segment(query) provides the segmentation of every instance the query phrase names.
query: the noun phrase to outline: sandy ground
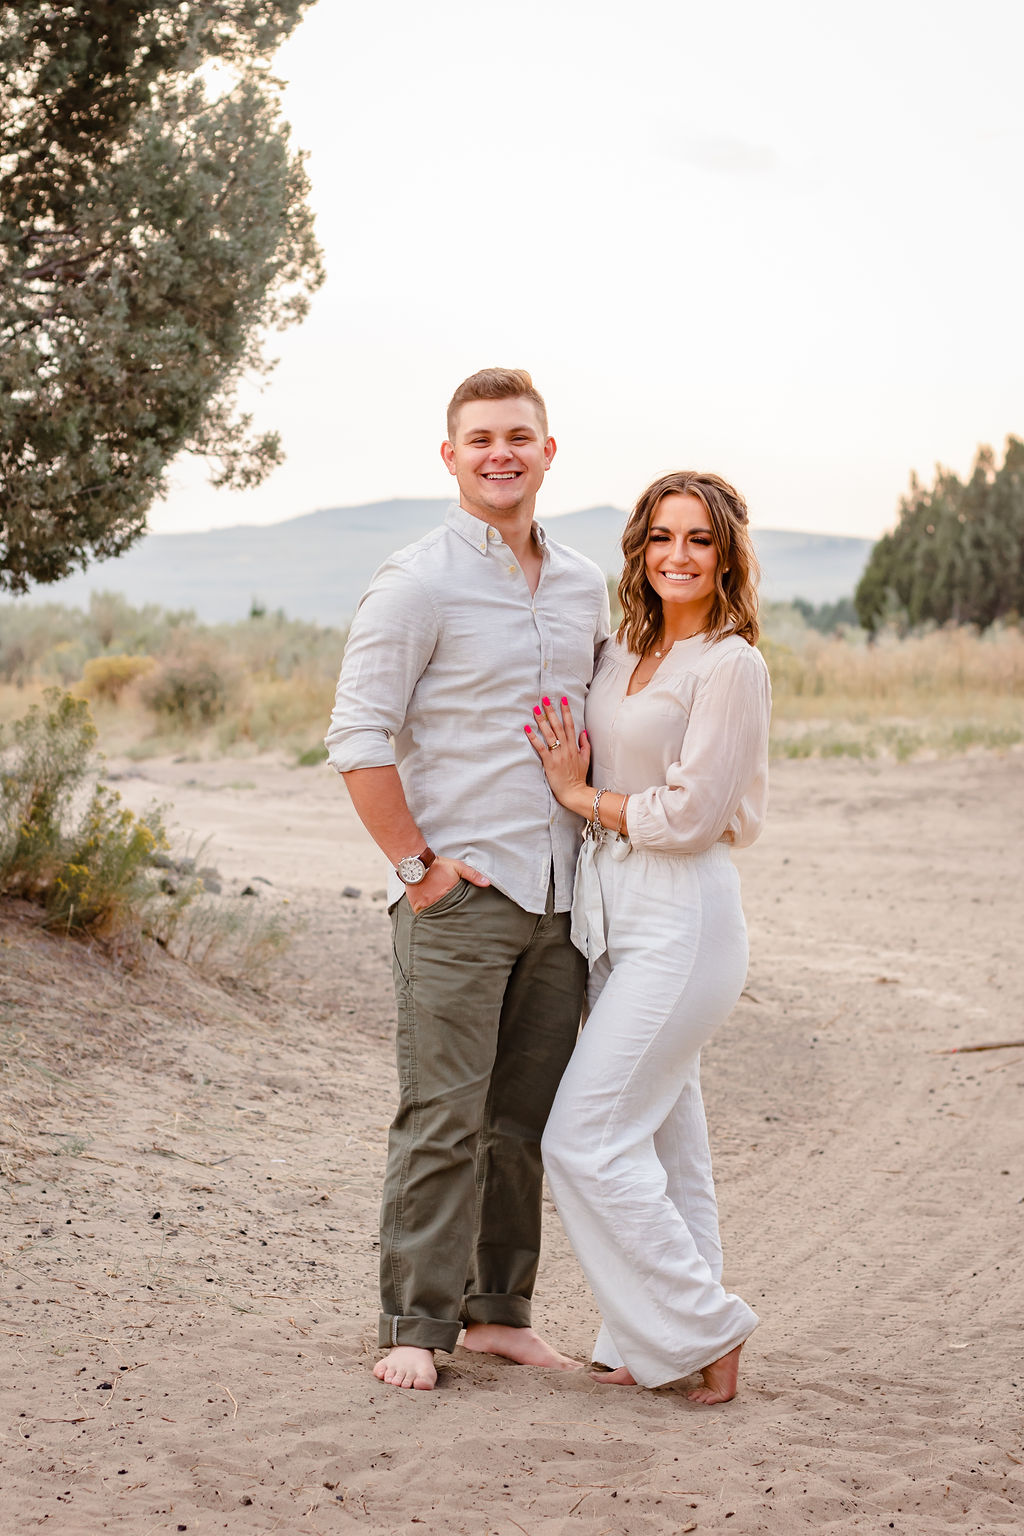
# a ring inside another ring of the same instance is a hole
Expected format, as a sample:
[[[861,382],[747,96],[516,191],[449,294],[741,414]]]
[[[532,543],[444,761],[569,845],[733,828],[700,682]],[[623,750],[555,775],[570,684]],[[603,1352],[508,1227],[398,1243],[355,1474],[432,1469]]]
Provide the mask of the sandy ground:
[[[741,1397],[710,1411],[687,1402],[678,1390],[602,1389],[584,1375],[554,1376],[455,1351],[434,1394],[391,1391],[374,1382],[376,1203],[394,1089],[383,872],[333,775],[269,762],[150,763],[117,786],[135,808],[157,798],[225,876],[227,896],[257,875],[265,909],[284,903],[303,925],[268,983],[216,985],[158,954],[147,969],[126,976],[99,949],[46,936],[26,908],[7,907],[0,921],[0,1118],[6,1138],[0,1319],[3,1529],[76,1533],[441,1533],[552,1536],[574,1533],[1008,1532],[1022,1529],[1022,1297],[1024,1048],[939,1055],[950,1048],[1024,1039],[1018,960],[1023,921],[1024,756],[1014,754],[897,765],[804,761],[775,765],[771,825],[758,846],[739,855],[753,946],[748,994],[704,1057],[729,1282],[764,1319],[745,1353]],[[537,1321],[563,1349],[586,1359],[598,1320],[586,1286],[550,1209]]]

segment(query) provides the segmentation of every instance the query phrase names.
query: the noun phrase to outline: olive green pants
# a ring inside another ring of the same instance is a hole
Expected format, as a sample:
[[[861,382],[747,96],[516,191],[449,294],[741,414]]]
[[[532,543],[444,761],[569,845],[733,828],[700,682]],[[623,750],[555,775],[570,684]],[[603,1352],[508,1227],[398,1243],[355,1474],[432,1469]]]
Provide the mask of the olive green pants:
[[[569,914],[528,914],[498,890],[461,881],[436,904],[415,915],[404,897],[392,910],[400,1104],[391,1128],[381,1219],[381,1348],[401,1344],[451,1350],[468,1321],[527,1326],[540,1249],[542,1169],[539,1144],[552,1101],[578,1034],[586,966],[569,939]]]

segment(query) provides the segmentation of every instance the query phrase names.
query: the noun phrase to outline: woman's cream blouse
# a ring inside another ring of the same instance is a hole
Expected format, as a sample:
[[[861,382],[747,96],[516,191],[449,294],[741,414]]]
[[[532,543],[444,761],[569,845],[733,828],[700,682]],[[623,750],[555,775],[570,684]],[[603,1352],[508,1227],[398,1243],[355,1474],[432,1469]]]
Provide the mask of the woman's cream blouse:
[[[754,842],[762,827],[767,803],[767,752],[771,696],[768,670],[761,654],[741,638],[731,635],[712,643],[698,636],[674,644],[645,688],[629,697],[626,690],[639,659],[614,638],[605,643],[586,704],[586,725],[593,752],[592,784],[629,795],[626,826],[633,847],[668,853],[698,853],[723,840],[739,848]]]

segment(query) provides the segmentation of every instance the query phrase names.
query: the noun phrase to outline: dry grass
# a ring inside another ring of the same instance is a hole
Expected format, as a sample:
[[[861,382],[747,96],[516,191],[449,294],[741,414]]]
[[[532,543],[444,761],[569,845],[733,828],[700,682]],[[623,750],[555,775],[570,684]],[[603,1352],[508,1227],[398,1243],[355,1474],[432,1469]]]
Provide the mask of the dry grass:
[[[288,946],[295,923],[279,912],[264,910],[253,902],[211,895],[200,897],[173,915],[164,944],[169,953],[207,976],[225,981],[243,976],[249,984],[261,985],[268,980],[276,957]]]
[[[839,755],[908,757],[920,751],[957,752],[973,748],[1004,749],[1024,740],[1024,634],[1015,627],[997,627],[980,636],[968,628],[904,637],[885,632],[871,645],[860,632],[828,637],[810,629],[788,604],[766,608],[764,649],[772,673],[774,694],[773,752],[781,756]],[[96,699],[93,711],[104,751],[138,758],[170,754],[198,759],[228,754],[242,757],[267,750],[289,753],[300,763],[320,762],[344,637],[338,632],[266,619],[202,630],[203,649],[235,683],[221,715],[195,726],[156,717],[145,706],[138,684],[129,684],[117,701]],[[37,662],[38,673],[20,687],[0,682],[0,721],[21,715],[39,698],[55,667],[68,665],[64,642]]]
[[[992,629],[982,637],[968,629],[953,629],[900,638],[888,632],[871,645],[862,638],[825,636],[806,630],[797,645],[775,642],[769,634],[767,649],[776,699],[791,709],[797,700],[817,703],[827,699],[832,711],[855,700],[895,713],[920,712],[944,703],[958,707],[980,695],[1024,700],[1024,637],[1018,629]]]
[[[0,722],[21,716],[53,684],[90,697],[104,750],[140,756],[185,752],[201,755],[272,750],[290,752],[301,761],[323,740],[346,636],[342,631],[264,614],[233,624],[202,626],[190,613],[176,614],[156,608],[136,609],[110,594],[97,594],[86,612],[48,604],[46,608],[0,603]]]
[[[317,675],[298,674],[289,679],[247,677],[237,699],[217,720],[191,728],[179,723],[156,720],[141,702],[134,684],[127,687],[118,701],[91,699],[90,704],[102,751],[109,756],[124,755],[141,761],[149,757],[180,754],[197,759],[225,755],[245,756],[269,750],[293,754],[297,760],[313,753],[318,761],[323,758],[322,743],[333,702],[336,673]],[[39,681],[20,686],[0,683],[0,724],[18,719],[42,701],[47,682]],[[71,691],[80,697],[84,690],[72,684]]]
[[[903,759],[922,751],[959,752],[974,748],[1005,749],[1024,740],[1024,637],[1018,629],[995,629],[982,636],[961,628],[902,638],[887,633],[870,646],[862,637],[822,636],[810,631],[767,640],[764,647],[772,675],[774,700],[773,749],[777,756],[893,756]]]

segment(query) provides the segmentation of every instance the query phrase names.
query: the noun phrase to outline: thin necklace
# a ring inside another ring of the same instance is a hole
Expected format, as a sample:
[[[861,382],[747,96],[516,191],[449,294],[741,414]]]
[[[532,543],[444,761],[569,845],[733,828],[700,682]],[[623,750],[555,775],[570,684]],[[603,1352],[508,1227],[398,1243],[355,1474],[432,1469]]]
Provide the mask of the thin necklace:
[[[663,641],[664,649],[660,650],[655,649],[652,653],[655,658],[660,660],[671,650],[674,644],[692,638],[701,633],[700,629],[689,635],[679,637],[677,641],[667,644]]]

